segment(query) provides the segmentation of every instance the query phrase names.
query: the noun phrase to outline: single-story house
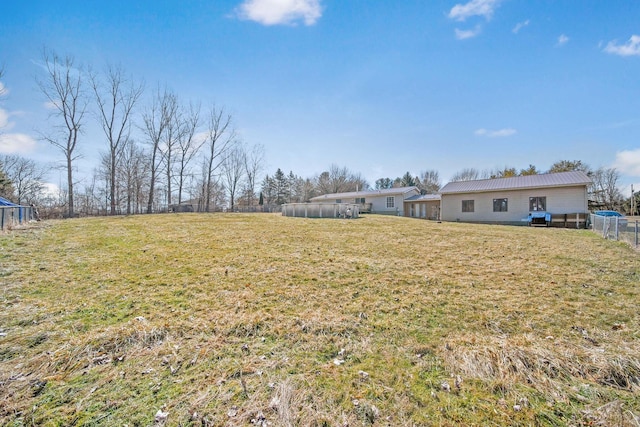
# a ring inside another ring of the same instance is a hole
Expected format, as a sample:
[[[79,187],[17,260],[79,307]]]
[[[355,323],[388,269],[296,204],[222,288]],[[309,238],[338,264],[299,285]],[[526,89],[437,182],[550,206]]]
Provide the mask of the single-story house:
[[[545,212],[557,218],[564,216],[565,225],[568,218],[584,217],[588,212],[587,187],[593,182],[584,172],[578,171],[522,176],[504,178],[453,182],[446,184],[441,190],[441,220],[452,221],[509,224],[526,224],[530,214]]]
[[[350,192],[327,194],[311,198],[309,202],[316,203],[329,203],[333,204],[348,203],[354,203],[360,205],[360,213],[388,214],[393,215],[404,216],[404,200],[413,196],[419,195],[420,191],[416,186],[402,187],[387,189]]]
[[[404,216],[416,218],[435,220],[440,220],[441,194],[430,194],[420,195],[422,194],[409,197],[404,200]]]

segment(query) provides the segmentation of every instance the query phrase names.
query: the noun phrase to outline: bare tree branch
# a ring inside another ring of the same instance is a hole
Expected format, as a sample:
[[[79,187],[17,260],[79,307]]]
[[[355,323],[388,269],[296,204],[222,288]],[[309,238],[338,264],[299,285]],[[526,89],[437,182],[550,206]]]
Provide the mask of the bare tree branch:
[[[255,198],[256,179],[262,170],[264,166],[265,151],[263,145],[254,145],[252,149],[245,157],[245,164],[244,166],[247,179],[246,182],[246,193],[248,206],[252,206]]]
[[[40,90],[46,98],[48,106],[51,110],[51,117],[55,118],[58,123],[54,125],[54,131],[43,136],[44,140],[60,150],[64,154],[66,162],[68,193],[68,217],[74,216],[73,170],[73,163],[79,156],[76,151],[79,136],[82,132],[87,105],[82,68],[75,66],[73,57],[68,56],[63,59],[54,53],[50,53],[45,50],[42,54],[47,75],[43,80],[36,80]]]
[[[153,209],[154,195],[157,176],[163,157],[161,143],[163,142],[168,124],[171,119],[171,98],[173,95],[165,88],[163,92],[158,89],[150,107],[143,113],[143,130],[146,135],[148,144],[151,146],[149,172],[150,185],[149,186],[149,194],[147,206],[147,213],[152,213]]]
[[[205,211],[209,213],[212,192],[215,182],[215,171],[221,166],[224,161],[228,151],[236,141],[236,133],[232,126],[232,116],[223,108],[217,108],[213,106],[210,112],[206,144],[208,148],[206,159],[206,170]]]
[[[98,119],[109,145],[107,164],[109,175],[109,186],[110,212],[113,216],[116,212],[116,185],[117,163],[122,154],[123,148],[130,135],[132,114],[135,106],[143,92],[143,84],[132,82],[126,79],[121,68],[109,66],[104,76],[99,76],[95,74],[90,74],[91,83],[98,108]]]
[[[234,210],[237,191],[245,175],[246,153],[242,144],[237,144],[230,150],[224,161],[222,166],[224,179],[229,196],[230,206],[231,211]]]
[[[204,138],[200,139],[196,137],[196,132],[200,124],[200,104],[196,105],[190,104],[188,109],[182,107],[180,126],[180,130],[178,138],[178,157],[177,161],[178,167],[178,204],[182,203],[182,196],[187,175],[189,171],[189,165],[206,141]]]
[[[46,175],[47,171],[44,167],[38,165],[35,161],[15,155],[5,155],[0,160],[0,164],[14,188],[16,203],[21,204],[33,203],[39,198],[40,194],[44,187],[43,181]]]

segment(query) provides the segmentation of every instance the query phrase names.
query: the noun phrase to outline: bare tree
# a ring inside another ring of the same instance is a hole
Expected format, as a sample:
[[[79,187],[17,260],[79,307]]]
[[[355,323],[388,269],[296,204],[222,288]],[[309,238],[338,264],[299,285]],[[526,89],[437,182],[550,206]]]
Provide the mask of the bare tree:
[[[44,167],[38,165],[35,161],[15,155],[7,155],[0,159],[0,164],[5,173],[12,184],[17,204],[32,203],[39,198],[44,186],[43,182],[46,175],[47,171]]]
[[[317,184],[320,194],[325,194],[338,193],[347,191],[349,170],[345,167],[340,167],[334,164],[331,164],[329,171],[322,172],[316,179]]]
[[[230,149],[222,165],[222,176],[229,196],[230,210],[233,211],[235,206],[236,195],[239,188],[245,175],[245,170],[244,166],[246,162],[246,154],[243,145],[239,143]]]
[[[209,158],[204,158],[201,165],[201,175],[197,184],[198,188],[197,192],[199,201],[198,204],[198,212],[208,212],[215,211],[217,206],[222,206],[225,202],[225,189],[218,175],[210,175],[209,170]],[[209,204],[207,207],[207,201]]]
[[[76,210],[80,213],[87,215],[98,215],[102,213],[107,213],[108,199],[108,184],[109,180],[108,165],[108,157],[103,153],[99,167],[95,168],[88,183],[84,185],[84,190],[77,193],[77,205]],[[102,187],[101,183],[105,184]]]
[[[598,205],[608,209],[615,210],[619,209],[622,203],[623,197],[618,187],[618,183],[620,178],[620,173],[614,168],[600,168],[593,172],[591,177],[593,181],[591,193],[591,199],[595,201]]]
[[[174,156],[178,143],[181,138],[182,128],[182,118],[179,112],[179,106],[177,96],[171,92],[166,99],[166,125],[163,142],[160,146],[160,151],[164,162],[166,178],[166,183],[167,205],[172,205],[172,189],[173,169],[175,161]]]
[[[147,161],[147,157],[144,152],[133,140],[129,139],[125,143],[123,150],[122,163],[118,180],[124,186],[125,192],[125,202],[126,214],[140,213],[145,197],[145,185],[149,180],[150,162]]]
[[[204,210],[209,213],[211,202],[211,198],[214,192],[216,182],[215,172],[222,164],[229,150],[236,141],[236,134],[232,127],[232,118],[230,114],[226,112],[224,108],[217,108],[213,106],[210,112],[207,133],[207,139],[205,143],[208,149],[205,160],[204,200],[205,198]]]
[[[370,186],[367,180],[358,172],[355,172],[350,174],[350,180],[352,187],[355,191],[360,191],[369,190]]]
[[[76,153],[78,138],[83,128],[87,102],[82,67],[76,67],[73,58],[68,56],[63,59],[55,54],[43,51],[43,59],[47,74],[45,79],[36,81],[40,90],[45,96],[52,111],[51,116],[56,118],[60,122],[54,126],[54,131],[42,136],[46,141],[64,153],[66,163],[67,177],[68,217],[74,216],[73,167],[73,162],[79,157]]]
[[[178,204],[182,203],[182,197],[186,179],[189,172],[189,166],[191,162],[196,156],[206,140],[196,136],[196,132],[200,124],[200,106],[196,105],[190,104],[188,110],[184,108],[182,112],[178,115],[181,118],[180,123],[180,129],[178,140],[178,157],[177,161],[178,169]]]
[[[347,167],[340,167],[334,164],[332,164],[328,172],[326,171],[315,177],[316,188],[319,194],[324,194],[348,192],[353,191],[366,190],[370,186],[360,174],[352,173]]]
[[[434,170],[421,171],[419,176],[420,186],[421,191],[425,194],[434,194],[438,193],[442,185],[441,182],[438,171]]]
[[[108,172],[110,176],[109,196],[110,202],[110,214],[115,215],[117,202],[115,195],[117,182],[116,178],[117,172],[117,164],[123,148],[130,134],[133,110],[143,92],[143,83],[137,83],[127,80],[121,68],[109,66],[103,78],[91,73],[91,82],[98,108],[98,115],[100,124],[109,144],[108,159]]]
[[[481,179],[483,178],[483,174],[478,170],[474,168],[465,168],[455,174],[451,179],[451,181],[471,181]]]
[[[349,179],[350,171],[345,167],[340,167],[334,164],[332,164],[329,170],[329,182],[331,193],[337,193],[349,191]]]
[[[147,141],[151,148],[150,153],[149,174],[149,190],[147,208],[147,213],[152,213],[153,209],[157,176],[158,171],[161,165],[162,157],[161,144],[164,140],[168,125],[171,118],[172,100],[173,95],[166,89],[163,92],[157,91],[151,105],[143,114],[143,130],[147,136]]]
[[[247,205],[252,206],[254,202],[255,198],[256,179],[262,170],[264,165],[264,159],[265,153],[263,145],[254,145],[250,152],[246,153],[245,160],[246,187],[245,192],[247,199]]]

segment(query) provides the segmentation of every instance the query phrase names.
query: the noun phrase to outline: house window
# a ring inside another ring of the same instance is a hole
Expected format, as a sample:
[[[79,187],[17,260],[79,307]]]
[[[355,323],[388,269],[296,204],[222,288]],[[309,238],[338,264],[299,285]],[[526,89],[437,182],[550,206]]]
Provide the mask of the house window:
[[[462,212],[474,212],[474,200],[462,200]]]
[[[508,210],[508,199],[506,198],[501,198],[497,199],[493,199],[493,211],[496,212],[507,212]]]
[[[393,196],[388,196],[386,199],[386,207],[389,208],[394,208],[395,206],[395,197]]]
[[[336,203],[338,204],[342,203],[341,199],[336,199]]]
[[[529,211],[546,211],[546,197],[530,197],[529,200]]]
[[[365,198],[356,198],[355,201],[356,204],[364,204],[365,202]]]

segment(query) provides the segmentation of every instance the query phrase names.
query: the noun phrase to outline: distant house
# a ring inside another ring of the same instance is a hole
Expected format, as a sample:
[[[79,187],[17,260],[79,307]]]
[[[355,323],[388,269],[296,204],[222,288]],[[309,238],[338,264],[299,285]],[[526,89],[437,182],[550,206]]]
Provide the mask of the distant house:
[[[404,202],[404,216],[416,218],[435,220],[440,220],[441,194],[427,194],[425,195],[415,195],[405,199]]]
[[[386,189],[351,192],[327,194],[311,198],[309,202],[316,203],[330,203],[334,204],[347,203],[354,203],[360,205],[360,212],[365,213],[386,214],[404,216],[404,200],[413,196],[419,195],[420,191],[416,186]]]
[[[469,181],[450,182],[441,189],[441,220],[448,221],[512,224],[525,224],[530,213],[548,212],[556,219],[564,217],[565,226],[568,218],[585,217],[588,211],[587,189],[592,181],[585,173],[579,171]]]

